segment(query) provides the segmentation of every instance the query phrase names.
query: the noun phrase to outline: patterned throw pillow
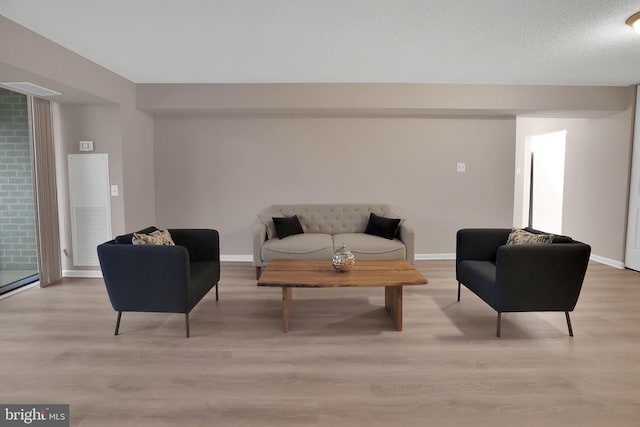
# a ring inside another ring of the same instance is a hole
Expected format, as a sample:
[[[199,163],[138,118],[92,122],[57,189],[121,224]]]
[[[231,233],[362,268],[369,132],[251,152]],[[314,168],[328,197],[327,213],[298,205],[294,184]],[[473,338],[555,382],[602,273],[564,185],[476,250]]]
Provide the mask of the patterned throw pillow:
[[[133,233],[132,242],[135,245],[168,245],[173,246],[175,245],[170,234],[168,230],[158,230],[149,234]]]
[[[506,245],[531,244],[547,244],[553,242],[554,234],[536,234],[528,232],[522,229],[513,229],[509,235],[507,240]]]

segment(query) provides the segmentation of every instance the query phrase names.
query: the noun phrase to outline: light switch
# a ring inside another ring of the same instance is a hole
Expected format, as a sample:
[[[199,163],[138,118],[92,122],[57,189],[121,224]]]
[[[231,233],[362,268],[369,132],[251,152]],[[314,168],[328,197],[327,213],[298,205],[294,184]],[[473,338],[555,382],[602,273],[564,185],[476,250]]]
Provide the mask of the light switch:
[[[111,196],[119,196],[119,189],[118,185],[111,185]]]
[[[457,163],[457,172],[460,173],[465,173],[466,171],[466,164],[462,162],[463,163]]]

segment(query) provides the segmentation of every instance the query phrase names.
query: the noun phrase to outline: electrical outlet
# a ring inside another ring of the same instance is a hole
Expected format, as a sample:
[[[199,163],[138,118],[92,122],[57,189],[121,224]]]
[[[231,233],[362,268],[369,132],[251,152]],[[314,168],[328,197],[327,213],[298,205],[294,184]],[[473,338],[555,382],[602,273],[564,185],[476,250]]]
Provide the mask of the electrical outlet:
[[[119,189],[118,185],[111,185],[111,196],[119,196]]]
[[[466,171],[466,164],[463,162],[459,163],[457,163],[457,172],[460,173],[465,173]]]

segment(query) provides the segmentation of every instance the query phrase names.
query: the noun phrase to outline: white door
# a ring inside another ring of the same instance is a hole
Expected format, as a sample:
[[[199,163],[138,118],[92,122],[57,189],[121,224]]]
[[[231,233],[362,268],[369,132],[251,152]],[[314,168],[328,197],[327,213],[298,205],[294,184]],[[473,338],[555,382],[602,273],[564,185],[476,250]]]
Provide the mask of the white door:
[[[110,202],[108,156],[105,152],[100,154],[68,154],[69,188],[70,196],[73,260],[74,266],[95,266],[99,265],[96,248],[100,244],[112,238],[110,210]]]
[[[636,97],[636,109],[635,126],[630,187],[628,217],[627,234],[625,261],[625,267],[640,271],[640,111],[637,109],[640,108],[640,97]]]

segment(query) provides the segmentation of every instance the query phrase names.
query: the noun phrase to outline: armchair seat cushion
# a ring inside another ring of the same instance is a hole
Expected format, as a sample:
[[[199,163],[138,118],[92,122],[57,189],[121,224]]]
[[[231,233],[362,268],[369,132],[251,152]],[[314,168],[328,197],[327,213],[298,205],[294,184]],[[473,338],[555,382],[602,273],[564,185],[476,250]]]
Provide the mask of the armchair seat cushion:
[[[406,247],[403,242],[396,238],[391,240],[378,236],[362,233],[341,233],[333,236],[334,251],[345,244],[349,250],[353,253],[357,260],[360,259],[406,259]]]
[[[191,284],[188,295],[189,303],[189,311],[204,297],[211,288],[213,283],[218,283],[220,276],[220,267],[219,262],[209,261],[192,261],[190,264],[190,278]]]
[[[263,245],[261,251],[262,260],[268,261],[281,258],[292,259],[319,259],[323,258],[330,259],[333,254],[333,240],[331,235],[319,233],[306,233],[289,236],[283,239],[276,238],[267,240]]]
[[[499,306],[498,299],[499,295],[496,289],[496,264],[491,261],[467,260],[459,262],[457,270],[458,280],[461,282],[469,289],[495,309]]]

